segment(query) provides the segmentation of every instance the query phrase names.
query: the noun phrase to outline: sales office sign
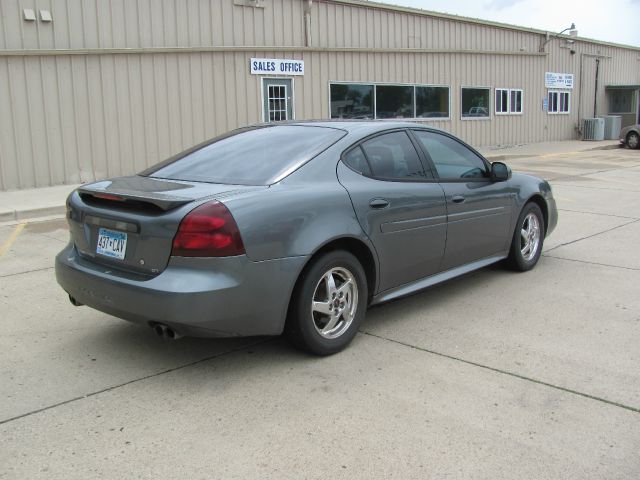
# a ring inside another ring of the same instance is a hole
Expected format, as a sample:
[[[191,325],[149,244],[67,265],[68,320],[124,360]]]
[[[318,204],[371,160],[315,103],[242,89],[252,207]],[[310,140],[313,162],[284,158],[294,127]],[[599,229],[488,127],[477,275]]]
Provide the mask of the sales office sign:
[[[277,59],[257,58],[250,58],[250,73],[260,75],[304,75],[304,60]]]

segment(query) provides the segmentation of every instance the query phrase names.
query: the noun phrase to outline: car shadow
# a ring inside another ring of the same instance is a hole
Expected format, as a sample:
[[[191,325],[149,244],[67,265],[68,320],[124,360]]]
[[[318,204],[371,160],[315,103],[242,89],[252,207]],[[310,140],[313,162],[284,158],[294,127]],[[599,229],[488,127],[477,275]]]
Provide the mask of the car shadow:
[[[187,376],[196,384],[200,382],[231,381],[227,375],[220,376],[220,366],[247,382],[271,368],[278,370],[316,368],[309,365],[342,362],[341,358],[359,354],[359,344],[366,341],[366,336],[362,335],[379,327],[401,329],[404,321],[414,321],[419,314],[462,300],[473,289],[482,287],[499,275],[515,275],[499,265],[488,267],[403,298],[378,306],[371,307],[358,335],[353,344],[340,354],[332,357],[318,357],[295,349],[282,337],[210,338],[182,338],[176,341],[165,340],[155,335],[151,329],[116,319],[100,313],[95,328],[83,329],[59,344],[59,348],[91,365],[87,368],[79,369],[78,374],[98,376],[100,380],[93,383],[111,387],[118,384],[123,385],[174,372]],[[208,376],[212,371],[216,372],[212,378]]]

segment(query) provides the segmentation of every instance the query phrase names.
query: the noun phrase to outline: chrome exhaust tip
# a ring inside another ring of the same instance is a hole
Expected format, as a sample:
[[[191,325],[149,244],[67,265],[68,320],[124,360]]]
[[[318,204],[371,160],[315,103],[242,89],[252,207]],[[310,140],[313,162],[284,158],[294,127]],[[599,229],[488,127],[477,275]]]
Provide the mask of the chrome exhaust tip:
[[[153,331],[159,336],[166,340],[177,340],[183,336],[181,335],[172,328],[163,324],[157,323],[152,325]]]

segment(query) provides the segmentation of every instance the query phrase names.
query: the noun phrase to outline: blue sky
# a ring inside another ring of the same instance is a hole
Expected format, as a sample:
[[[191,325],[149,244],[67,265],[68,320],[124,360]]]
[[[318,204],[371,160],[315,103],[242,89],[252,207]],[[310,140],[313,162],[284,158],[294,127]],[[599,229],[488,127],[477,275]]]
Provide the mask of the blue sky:
[[[556,32],[563,30],[575,22],[579,37],[583,37],[640,47],[640,0],[585,0],[580,2],[565,0],[466,0],[376,0],[381,2],[495,21]]]

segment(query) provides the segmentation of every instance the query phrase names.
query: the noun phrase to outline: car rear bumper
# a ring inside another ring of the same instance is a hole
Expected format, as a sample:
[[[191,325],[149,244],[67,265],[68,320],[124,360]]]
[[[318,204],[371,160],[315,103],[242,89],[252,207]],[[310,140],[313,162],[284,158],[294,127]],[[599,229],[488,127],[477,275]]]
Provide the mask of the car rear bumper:
[[[267,335],[276,335],[282,332],[290,297],[296,280],[308,257],[292,257],[254,263],[245,256],[217,258],[195,258],[171,257],[169,264],[161,274],[149,279],[143,279],[116,272],[108,267],[89,262],[79,256],[72,243],[56,256],[55,268],[57,281],[68,294],[81,303],[119,318],[142,324],[164,323],[182,335],[206,337]]]

